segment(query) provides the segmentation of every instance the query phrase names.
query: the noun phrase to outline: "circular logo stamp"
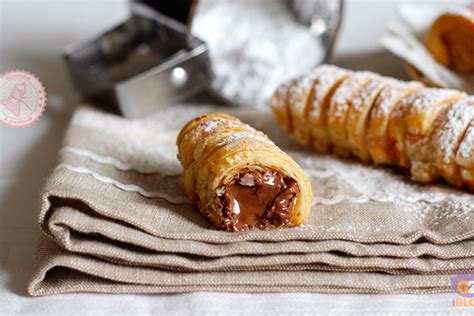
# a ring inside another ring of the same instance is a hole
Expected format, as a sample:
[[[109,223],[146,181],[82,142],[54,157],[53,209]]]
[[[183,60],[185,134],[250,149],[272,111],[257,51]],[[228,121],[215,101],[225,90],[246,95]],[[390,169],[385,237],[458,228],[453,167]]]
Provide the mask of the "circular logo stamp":
[[[45,108],[47,99],[45,89],[41,81],[35,75],[23,70],[15,70],[0,75],[0,123],[4,124],[10,127],[24,127],[28,126],[40,118]]]

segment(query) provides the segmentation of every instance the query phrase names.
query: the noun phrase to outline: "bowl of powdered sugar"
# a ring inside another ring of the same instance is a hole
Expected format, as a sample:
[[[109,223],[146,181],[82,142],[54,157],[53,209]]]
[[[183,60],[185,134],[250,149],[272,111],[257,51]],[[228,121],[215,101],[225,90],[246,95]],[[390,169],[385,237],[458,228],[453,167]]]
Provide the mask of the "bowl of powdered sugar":
[[[215,78],[212,83],[212,88],[221,97],[230,103],[261,107],[265,105],[279,84],[306,72],[327,60],[339,26],[342,8],[342,1],[306,0],[199,0],[195,11],[191,27],[193,34],[204,40],[208,45]]]

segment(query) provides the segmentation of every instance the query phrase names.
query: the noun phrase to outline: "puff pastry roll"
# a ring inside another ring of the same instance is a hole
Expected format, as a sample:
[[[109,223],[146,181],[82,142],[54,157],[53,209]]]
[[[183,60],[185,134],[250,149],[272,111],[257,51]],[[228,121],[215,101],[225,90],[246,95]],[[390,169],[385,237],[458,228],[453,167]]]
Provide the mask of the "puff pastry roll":
[[[456,71],[465,73],[474,71],[474,4],[469,7],[461,8],[455,11],[446,12],[437,18],[433,23],[425,39],[425,45],[436,61]]]
[[[184,169],[184,187],[190,199],[198,205],[199,209],[211,222],[215,227],[229,231],[243,231],[255,228],[266,229],[299,225],[309,216],[312,200],[312,190],[308,179],[296,162],[274,144],[266,135],[233,117],[225,114],[215,113],[198,117],[192,120],[183,127],[177,139],[178,157]]]
[[[272,99],[270,105],[280,124],[287,121],[291,115],[299,117],[290,117],[292,122],[298,122],[300,130],[306,129],[304,137],[310,137],[310,141],[301,139],[301,132],[297,132],[293,129],[285,129],[300,144],[310,144],[322,153],[331,152],[343,157],[354,156],[365,162],[372,162],[405,168],[409,171],[413,180],[426,183],[442,178],[451,185],[462,188],[467,186],[472,189],[474,177],[474,151],[472,142],[474,138],[473,111],[472,98],[457,90],[429,88],[418,82],[405,82],[385,77],[369,72],[352,72],[341,69],[332,72],[333,80],[325,78],[326,82],[332,82],[332,88],[326,90],[324,97],[315,98],[312,91],[317,91],[320,84],[315,78],[317,74],[325,71],[327,77],[332,74],[324,69],[337,67],[324,65],[314,70],[306,78],[300,77],[291,81],[291,86],[299,86],[298,81],[305,81],[304,93],[280,100],[277,92],[274,97],[281,101],[280,108],[285,108],[286,112],[279,112],[274,105],[277,101]],[[293,100],[298,100],[300,108],[302,100],[306,100],[306,111],[294,110]],[[294,90],[291,94],[297,94],[299,90]],[[311,117],[324,118],[315,120]]]

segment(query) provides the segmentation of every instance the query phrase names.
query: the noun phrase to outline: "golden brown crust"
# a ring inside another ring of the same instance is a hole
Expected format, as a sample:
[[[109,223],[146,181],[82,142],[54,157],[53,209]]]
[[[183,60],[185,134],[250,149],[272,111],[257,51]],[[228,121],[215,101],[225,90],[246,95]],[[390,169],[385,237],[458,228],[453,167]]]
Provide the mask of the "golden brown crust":
[[[289,101],[290,89],[299,79],[295,79],[290,81],[286,82],[279,86],[270,100],[270,107],[276,118],[279,124],[287,133],[291,133],[293,125],[290,112]]]
[[[340,84],[353,72],[330,65],[324,65],[317,68],[313,71],[312,76],[314,78],[304,115],[307,119],[307,124],[303,127],[310,132],[312,145],[320,152],[327,153],[330,151],[330,143],[327,125],[327,110],[333,95]]]
[[[450,184],[461,189],[464,185],[459,166],[455,161],[457,153],[463,140],[466,135],[469,125],[474,119],[474,97],[467,97],[455,103],[449,110],[446,115],[440,116],[435,124],[433,135],[431,141],[431,146],[436,168],[437,174],[446,180]],[[466,137],[466,148],[468,141]]]
[[[368,121],[369,114],[374,104],[375,100],[381,91],[389,82],[387,79],[378,76],[370,79],[368,84],[354,95],[352,101],[352,105],[349,110],[346,121],[347,138],[352,154],[360,159],[364,162],[369,162],[371,159],[366,140]]]
[[[216,202],[220,189],[234,179],[236,175],[243,170],[265,168],[275,170],[286,176],[296,180],[299,190],[291,215],[291,226],[300,225],[309,215],[312,201],[311,185],[301,169],[287,154],[282,151],[263,133],[229,115],[218,113],[214,113],[196,118],[184,126],[177,140],[179,152],[178,156],[183,166],[184,172],[184,184],[185,190],[191,200],[197,204],[201,212],[208,217],[217,228],[227,229],[222,224],[223,214]]]
[[[290,130],[292,130],[293,138],[299,143],[307,146],[311,144],[311,134],[307,126],[308,124],[307,117],[304,113],[307,105],[312,86],[314,85],[314,78],[310,74],[309,76],[300,78],[294,81],[289,89],[287,102],[288,114],[291,121]],[[293,105],[290,108],[289,104]]]
[[[375,80],[379,76],[370,72],[357,72],[347,77],[336,90],[330,102],[327,114],[327,126],[330,141],[333,146],[333,151],[340,156],[344,157],[348,157],[351,152],[350,144],[348,138],[346,127],[346,120],[354,99],[372,80]]]
[[[331,150],[336,154],[345,157],[352,155],[366,162],[373,161],[378,164],[393,165],[409,169],[413,180],[420,182],[431,182],[441,177],[450,184],[457,187],[467,186],[472,189],[474,171],[474,128],[472,124],[472,98],[457,90],[433,88],[425,88],[423,84],[416,82],[404,82],[384,77],[368,72],[334,72],[331,87],[325,89],[324,97],[314,98],[314,91],[319,89],[320,83],[315,78],[315,74],[322,73],[324,68],[333,66],[323,66],[314,70],[308,76],[311,88],[306,88],[302,99],[306,100],[306,111],[294,110],[292,100],[298,100],[295,95],[286,105],[296,117],[292,121],[299,122],[310,131],[313,146],[319,151],[325,153]],[[298,140],[302,135],[292,130],[293,137]],[[309,142],[298,141],[304,144]]]
[[[405,82],[391,79],[382,90],[374,103],[370,113],[367,132],[367,145],[373,162],[377,164],[393,164],[392,157],[389,152],[388,126],[391,113],[395,108],[397,104],[401,99],[422,88],[424,86],[417,82]]]
[[[392,147],[388,149],[392,154],[394,164],[402,167],[409,168],[413,165],[412,172],[412,176],[416,180],[422,182],[432,182],[436,176],[432,165],[424,162],[431,162],[429,145],[432,126],[437,117],[441,114],[446,112],[451,105],[465,95],[459,91],[434,88],[426,88],[420,90],[401,100],[392,113],[390,117],[389,126],[389,143]]]
[[[237,126],[244,125],[238,121],[229,121],[228,119],[233,117],[222,113],[215,114],[217,115],[211,114],[213,115],[208,114],[197,117],[186,124],[181,130],[176,141],[178,145],[184,141],[190,145],[184,148],[178,155],[178,157],[182,163],[184,168],[187,168],[194,160],[194,153],[195,147],[198,143],[197,140],[204,138],[208,135],[219,131],[225,128],[230,124]],[[207,122],[206,127],[201,123]]]

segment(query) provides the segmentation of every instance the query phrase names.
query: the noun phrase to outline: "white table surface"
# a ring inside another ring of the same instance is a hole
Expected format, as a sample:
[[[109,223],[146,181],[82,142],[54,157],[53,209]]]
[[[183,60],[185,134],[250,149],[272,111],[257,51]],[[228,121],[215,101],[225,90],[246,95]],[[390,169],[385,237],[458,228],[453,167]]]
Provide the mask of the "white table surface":
[[[214,293],[201,292],[177,295],[118,295],[72,294],[35,298],[29,297],[26,292],[27,283],[32,271],[32,263],[39,234],[37,225],[38,195],[46,176],[50,173],[56,162],[58,149],[69,118],[79,99],[72,87],[60,56],[61,48],[72,42],[85,39],[111,26],[125,17],[128,12],[127,1],[12,1],[0,0],[0,73],[19,68],[28,70],[39,76],[46,86],[48,97],[48,105],[45,115],[34,125],[25,129],[13,129],[0,126],[0,315],[48,314],[89,314],[94,315],[115,314],[238,315],[304,315],[338,315],[347,313],[388,315],[403,314],[465,314],[474,313],[474,307],[462,309],[452,307],[453,293],[430,295],[338,295],[311,293],[250,294]],[[400,1],[350,1],[346,2],[345,18],[335,50],[333,62],[349,68],[374,70],[383,74],[405,79],[406,75],[398,60],[382,49],[378,41],[384,30],[385,23],[396,15],[395,8]]]

